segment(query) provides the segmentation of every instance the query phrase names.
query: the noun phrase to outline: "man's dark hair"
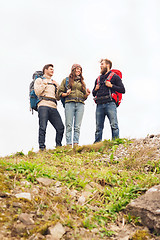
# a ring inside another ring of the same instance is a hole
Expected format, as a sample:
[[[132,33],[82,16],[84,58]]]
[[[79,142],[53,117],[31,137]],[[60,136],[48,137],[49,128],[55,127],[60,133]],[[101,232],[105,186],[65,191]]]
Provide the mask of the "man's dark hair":
[[[50,67],[54,67],[53,64],[46,64],[43,68],[42,72],[43,70],[43,75],[46,68],[47,69]]]
[[[112,67],[112,62],[108,59],[101,59],[100,63],[103,61],[105,61],[106,64],[110,64],[109,65],[110,70]]]

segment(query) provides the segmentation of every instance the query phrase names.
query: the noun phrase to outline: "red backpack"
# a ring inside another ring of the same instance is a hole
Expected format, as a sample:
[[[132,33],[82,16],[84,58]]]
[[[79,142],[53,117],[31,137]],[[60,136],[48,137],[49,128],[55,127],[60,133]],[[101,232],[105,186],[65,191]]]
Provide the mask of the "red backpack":
[[[120,93],[116,91],[114,92],[116,93],[112,93],[111,96],[115,101],[118,108],[119,104],[120,105],[122,98],[122,93]],[[111,80],[114,75],[115,74],[116,74],[121,78],[122,78],[122,74],[121,71],[114,69],[112,69],[111,72],[107,78],[106,81],[111,81]],[[100,75],[97,79],[97,83],[99,86],[100,80]]]

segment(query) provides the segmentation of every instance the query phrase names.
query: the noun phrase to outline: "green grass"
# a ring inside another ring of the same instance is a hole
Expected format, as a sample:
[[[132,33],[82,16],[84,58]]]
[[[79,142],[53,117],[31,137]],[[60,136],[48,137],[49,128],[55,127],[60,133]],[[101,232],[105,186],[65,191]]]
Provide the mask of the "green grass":
[[[26,156],[21,152],[15,154],[4,158],[0,158],[0,166],[6,174],[5,180],[2,177],[4,188],[1,185],[1,191],[6,192],[5,183],[14,182],[11,186],[12,190],[17,186],[21,186],[21,181],[26,180],[32,183],[32,186],[37,184],[36,178],[41,177],[47,177],[60,182],[63,190],[59,196],[51,195],[51,189],[40,186],[40,192],[32,202],[32,210],[40,209],[39,210],[43,216],[49,208],[53,213],[49,223],[59,220],[63,224],[73,229],[80,227],[90,230],[94,228],[98,228],[100,233],[100,237],[108,236],[109,237],[115,233],[106,228],[110,222],[116,221],[119,213],[123,211],[129,202],[145,192],[149,188],[159,183],[160,177],[160,160],[150,160],[150,157],[154,155],[154,150],[150,149],[145,151],[141,150],[133,150],[128,153],[127,158],[123,156],[117,160],[114,160],[119,145],[123,145],[124,149],[129,149],[131,141],[124,139],[118,139],[114,141],[106,141],[96,144],[83,146],[72,149],[65,147],[58,148],[54,150],[49,150],[46,152],[36,153],[31,150]],[[77,198],[70,197],[70,191],[75,189],[79,197],[84,192],[89,184],[91,186],[90,195],[82,206],[77,204]],[[38,224],[43,225],[42,219],[37,219]],[[133,220],[128,215],[128,223]],[[13,219],[10,224],[14,223]],[[146,165],[148,170],[146,173]]]

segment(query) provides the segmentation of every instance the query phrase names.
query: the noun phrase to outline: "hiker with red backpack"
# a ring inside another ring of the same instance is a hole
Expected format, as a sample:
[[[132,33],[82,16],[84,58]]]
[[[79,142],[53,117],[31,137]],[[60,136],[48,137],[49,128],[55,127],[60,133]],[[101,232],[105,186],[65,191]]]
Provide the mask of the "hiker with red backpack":
[[[122,96],[125,92],[125,89],[121,79],[122,75],[120,71],[118,70],[113,70],[112,67],[112,62],[107,59],[103,59],[100,61],[101,65],[100,64],[101,71],[101,75],[96,79],[94,88],[92,92],[96,105],[97,103],[96,112],[96,123],[95,142],[93,143],[100,142],[102,139],[103,130],[104,126],[105,116],[107,116],[109,120],[111,128],[112,134],[112,139],[119,138],[119,130],[117,116],[117,108],[121,102]]]

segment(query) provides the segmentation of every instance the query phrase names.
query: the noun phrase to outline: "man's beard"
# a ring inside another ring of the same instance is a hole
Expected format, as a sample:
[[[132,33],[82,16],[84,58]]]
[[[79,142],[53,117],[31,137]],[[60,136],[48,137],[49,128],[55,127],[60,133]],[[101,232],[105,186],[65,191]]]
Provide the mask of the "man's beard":
[[[101,74],[103,75],[108,71],[107,67],[105,67],[101,69]]]

